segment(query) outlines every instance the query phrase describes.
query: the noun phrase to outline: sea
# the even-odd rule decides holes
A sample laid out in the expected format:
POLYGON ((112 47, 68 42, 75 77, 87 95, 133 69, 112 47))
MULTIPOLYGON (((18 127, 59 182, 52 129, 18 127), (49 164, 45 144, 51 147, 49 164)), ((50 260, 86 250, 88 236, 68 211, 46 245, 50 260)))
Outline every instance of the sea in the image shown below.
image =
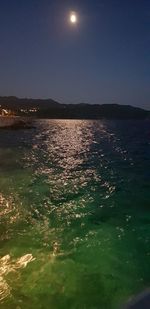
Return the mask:
POLYGON ((112 309, 121 308, 130 298, 150 287, 150 120, 55 120, 36 120, 32 129, 6 130, 0 130, 0 277, 0 309, 112 309))

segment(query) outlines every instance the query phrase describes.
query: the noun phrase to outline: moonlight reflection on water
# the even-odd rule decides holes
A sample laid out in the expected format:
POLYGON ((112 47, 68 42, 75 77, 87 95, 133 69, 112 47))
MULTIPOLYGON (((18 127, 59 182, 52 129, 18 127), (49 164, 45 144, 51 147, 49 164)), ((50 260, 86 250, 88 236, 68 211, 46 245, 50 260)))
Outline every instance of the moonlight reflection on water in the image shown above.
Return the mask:
POLYGON ((150 151, 149 138, 147 133, 150 127, 149 122, 138 122, 63 120, 37 121, 35 130, 13 132, 3 131, 0 147, 1 170, 0 177, 0 209, 1 213, 0 242, 1 265, 5 266, 6 271, 0 278, 3 296, 1 301, 3 308, 18 306, 28 307, 32 303, 32 308, 82 308, 100 308, 114 308, 125 300, 131 295, 149 285, 149 237, 150 233, 149 222, 149 200, 150 196, 148 166, 150 166, 150 151))

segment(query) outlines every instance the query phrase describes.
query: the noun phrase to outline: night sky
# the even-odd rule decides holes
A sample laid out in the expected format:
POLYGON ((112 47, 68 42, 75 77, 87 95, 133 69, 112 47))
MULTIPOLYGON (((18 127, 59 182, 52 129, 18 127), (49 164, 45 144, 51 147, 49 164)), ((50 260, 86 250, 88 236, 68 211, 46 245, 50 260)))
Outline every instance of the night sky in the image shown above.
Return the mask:
POLYGON ((0 0, 0 95, 14 95, 20 97, 51 98, 63 103, 78 103, 82 102, 95 103, 110 103, 129 104, 150 109, 150 0, 76 0, 72 1, 62 0, 0 0), (75 25, 71 25, 68 18, 71 11, 76 11, 78 15, 78 23, 75 25))

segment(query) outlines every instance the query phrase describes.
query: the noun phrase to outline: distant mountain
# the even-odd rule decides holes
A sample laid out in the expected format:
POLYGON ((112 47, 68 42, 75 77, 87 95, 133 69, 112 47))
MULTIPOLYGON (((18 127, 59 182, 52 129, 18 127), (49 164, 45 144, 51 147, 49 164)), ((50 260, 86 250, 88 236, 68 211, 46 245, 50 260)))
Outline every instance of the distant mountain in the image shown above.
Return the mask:
POLYGON ((57 102, 51 99, 42 99, 18 98, 14 96, 5 97, 1 97, 0 95, 0 105, 4 108, 9 108, 14 110, 22 108, 26 108, 28 109, 37 107, 35 108, 38 108, 43 109, 52 107, 61 105, 57 102))
POLYGON ((11 97, 0 97, 0 104, 1 108, 8 109, 19 115, 26 115, 30 116, 31 115, 40 118, 49 118, 72 119, 99 119, 103 118, 110 119, 141 119, 150 118, 150 111, 146 111, 146 110, 128 105, 110 104, 104 104, 100 105, 96 104, 93 105, 84 103, 76 104, 61 104, 51 99, 34 99, 11 97))

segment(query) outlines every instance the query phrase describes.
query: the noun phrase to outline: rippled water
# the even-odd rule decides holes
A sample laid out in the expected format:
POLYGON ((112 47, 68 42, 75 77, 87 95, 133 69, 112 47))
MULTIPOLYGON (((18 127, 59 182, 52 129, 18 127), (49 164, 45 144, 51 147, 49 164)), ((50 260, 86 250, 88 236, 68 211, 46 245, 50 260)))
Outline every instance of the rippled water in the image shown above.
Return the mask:
POLYGON ((150 121, 101 121, 59 120, 46 120, 37 122, 33 130, 7 131, 0 131, 0 213, 1 217, 0 234, 0 307, 21 309, 28 308, 56 309, 71 308, 75 309, 116 308, 134 294, 146 288, 150 283, 150 137, 150 121))

